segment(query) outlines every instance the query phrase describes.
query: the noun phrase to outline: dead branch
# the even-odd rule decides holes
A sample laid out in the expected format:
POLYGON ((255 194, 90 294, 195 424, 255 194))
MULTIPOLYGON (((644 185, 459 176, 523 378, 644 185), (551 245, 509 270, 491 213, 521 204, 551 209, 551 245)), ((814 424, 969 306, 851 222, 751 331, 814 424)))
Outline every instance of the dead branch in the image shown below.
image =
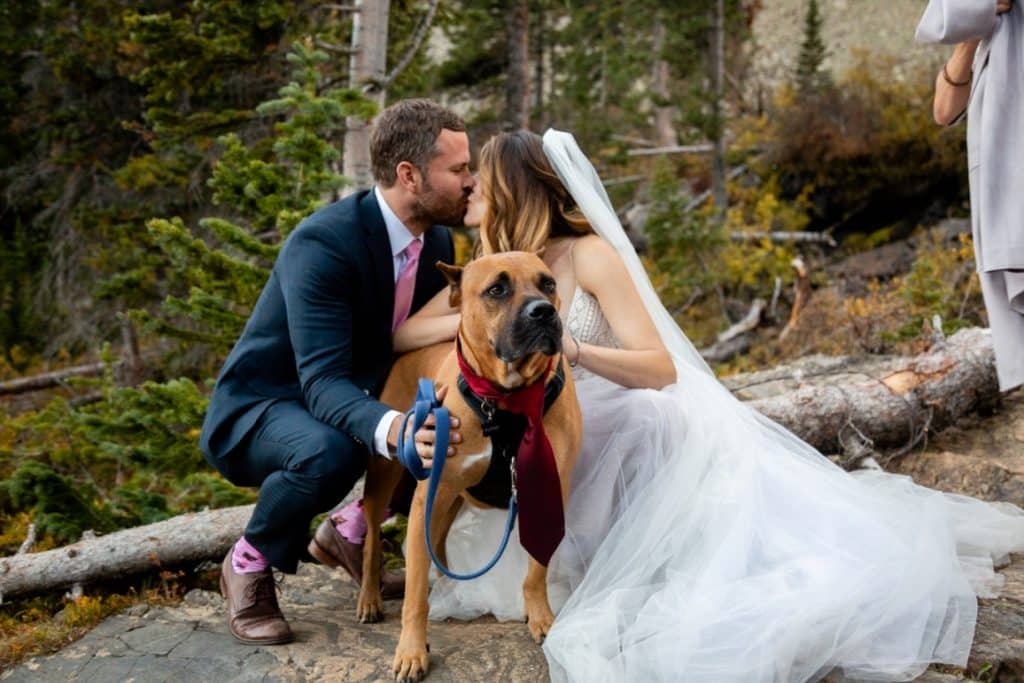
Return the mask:
MULTIPOLYGON (((76 377, 96 376, 104 372, 107 367, 107 363, 99 362, 45 373, 28 377, 0 382, 0 395, 11 395, 31 392, 59 386, 69 379, 76 377)), ((115 368, 120 366, 123 362, 119 361, 114 363, 115 368)))
MULTIPOLYGON (((7 395, 14 395, 38 391, 64 385, 67 380, 78 377, 90 377, 102 374, 108 366, 104 361, 81 365, 22 378, 0 382, 0 396, 7 395)), ((126 367, 131 369, 133 361, 118 360, 111 363, 114 371, 119 371, 126 367)), ((141 354, 138 359, 139 368, 143 365, 145 359, 151 357, 152 354, 141 354)))
MULTIPOLYGON (((710 198, 712 193, 710 189, 703 192, 692 200, 683 208, 682 213, 687 213, 699 207, 710 198)), ((747 171, 747 165, 740 165, 730 171, 726 177, 727 181, 734 179, 747 171)))
POLYGON ((744 318, 731 326, 726 330, 719 334, 714 345, 700 351, 703 358, 710 363, 724 362, 749 349, 752 339, 748 336, 759 324, 767 305, 763 299, 756 299, 744 318))
POLYGON ((776 319, 777 304, 781 293, 782 283, 782 278, 776 275, 775 279, 773 292, 769 306, 768 315, 772 320, 776 319))
POLYGON ((652 156, 664 154, 695 153, 709 153, 713 151, 713 146, 710 142, 693 145, 676 145, 646 148, 636 148, 627 150, 627 156, 652 156))
POLYGON ((608 187, 646 180, 649 176, 642 174, 637 174, 615 178, 611 178, 603 181, 604 186, 608 187))
POLYGON ((614 134, 610 137, 614 140, 642 147, 655 147, 656 143, 650 140, 638 137, 618 134, 614 134))
POLYGON ((730 232, 730 239, 735 242, 757 242, 767 238, 773 243, 822 243, 832 247, 838 246, 830 234, 811 232, 774 232, 764 233, 742 232, 730 232))
POLYGON ((322 40, 314 40, 313 42, 314 46, 333 53, 343 55, 351 55, 358 51, 357 50, 349 46, 336 45, 322 40))
POLYGON ((316 9, 321 10, 330 10, 342 12, 360 12, 360 7, 353 5, 348 5, 331 3, 317 6, 316 9))
POLYGON ((795 294, 793 306, 791 310, 789 319, 779 336, 780 340, 785 339, 794 327, 797 322, 811 295, 811 287, 809 271, 805 263, 802 258, 796 257, 790 262, 796 273, 795 294))
POLYGON ((753 334, 747 333, 729 340, 725 342, 717 343, 706 349, 701 350, 700 352, 705 361, 710 364, 726 362, 737 356, 749 351, 753 343, 753 334))
POLYGON ((716 340, 719 343, 728 341, 744 333, 752 330, 756 328, 760 322, 763 313, 767 304, 763 299, 758 298, 754 300, 746 316, 726 330, 719 334, 716 340))
POLYGON ((34 523, 30 523, 26 533, 26 537, 15 554, 22 555, 29 552, 36 542, 37 538, 37 531, 34 523))

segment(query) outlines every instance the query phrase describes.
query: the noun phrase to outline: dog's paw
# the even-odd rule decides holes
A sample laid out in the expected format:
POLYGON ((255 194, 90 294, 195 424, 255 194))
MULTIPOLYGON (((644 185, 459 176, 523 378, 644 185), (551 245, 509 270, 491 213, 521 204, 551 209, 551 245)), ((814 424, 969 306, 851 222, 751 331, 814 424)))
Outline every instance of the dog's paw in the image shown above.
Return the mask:
POLYGON ((357 602, 356 615, 361 623, 373 623, 380 622, 383 618, 383 602, 379 592, 371 595, 361 590, 357 602))
POLYGON ((392 668, 395 675, 395 683, 414 683, 423 680, 429 669, 429 646, 405 646, 400 642, 395 654, 392 668))
POLYGON ((549 606, 545 604, 541 605, 531 606, 527 606, 527 624, 530 634, 536 644, 543 644, 543 643, 554 622, 554 616, 549 606))

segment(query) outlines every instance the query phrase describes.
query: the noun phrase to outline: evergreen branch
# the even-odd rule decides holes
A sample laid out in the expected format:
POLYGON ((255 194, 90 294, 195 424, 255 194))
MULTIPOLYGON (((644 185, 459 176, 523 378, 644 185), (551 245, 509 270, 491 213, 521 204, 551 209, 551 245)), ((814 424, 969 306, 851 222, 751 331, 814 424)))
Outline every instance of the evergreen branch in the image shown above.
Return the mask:
POLYGON ((161 335, 171 337, 183 341, 191 342, 216 347, 229 348, 234 341, 234 337, 228 339, 218 335, 191 330, 179 327, 162 318, 153 318, 153 323, 154 331, 161 335))
POLYGON ((261 256, 271 260, 275 259, 280 247, 273 245, 268 245, 253 237, 243 229, 223 219, 210 217, 199 220, 200 226, 210 230, 223 241, 247 254, 261 256))

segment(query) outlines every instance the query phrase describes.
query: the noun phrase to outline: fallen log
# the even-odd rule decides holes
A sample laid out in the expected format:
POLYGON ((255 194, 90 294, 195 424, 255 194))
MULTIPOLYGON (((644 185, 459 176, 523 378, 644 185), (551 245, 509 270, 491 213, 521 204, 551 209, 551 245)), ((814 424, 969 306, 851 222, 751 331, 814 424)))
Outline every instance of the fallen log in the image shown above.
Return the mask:
POLYGON ((83 540, 71 545, 38 553, 26 553, 0 559, 0 599, 144 572, 187 563, 222 557, 241 534, 252 512, 253 506, 249 505, 182 515, 160 522, 83 540))
MULTIPOLYGON (((943 428, 958 418, 995 402, 999 396, 991 340, 988 330, 972 328, 960 331, 923 354, 915 357, 890 359, 871 371, 858 370, 854 362, 841 363, 815 377, 794 375, 787 378, 776 376, 772 381, 789 384, 776 394, 750 400, 748 404, 820 450, 829 453, 841 450, 840 435, 851 426, 871 440, 876 448, 902 446, 921 439, 929 431, 943 428)), ((742 386, 737 376, 726 383, 742 396, 751 385, 742 386)))

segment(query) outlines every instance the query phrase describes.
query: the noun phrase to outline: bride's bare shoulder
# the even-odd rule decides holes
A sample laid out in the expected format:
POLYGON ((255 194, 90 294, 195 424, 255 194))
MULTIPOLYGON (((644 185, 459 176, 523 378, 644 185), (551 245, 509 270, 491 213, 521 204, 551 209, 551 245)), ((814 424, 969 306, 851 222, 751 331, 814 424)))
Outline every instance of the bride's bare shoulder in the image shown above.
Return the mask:
POLYGON ((572 247, 574 271, 582 284, 610 277, 614 279, 620 272, 625 272, 620 257, 612 246, 595 234, 574 238, 572 247))

